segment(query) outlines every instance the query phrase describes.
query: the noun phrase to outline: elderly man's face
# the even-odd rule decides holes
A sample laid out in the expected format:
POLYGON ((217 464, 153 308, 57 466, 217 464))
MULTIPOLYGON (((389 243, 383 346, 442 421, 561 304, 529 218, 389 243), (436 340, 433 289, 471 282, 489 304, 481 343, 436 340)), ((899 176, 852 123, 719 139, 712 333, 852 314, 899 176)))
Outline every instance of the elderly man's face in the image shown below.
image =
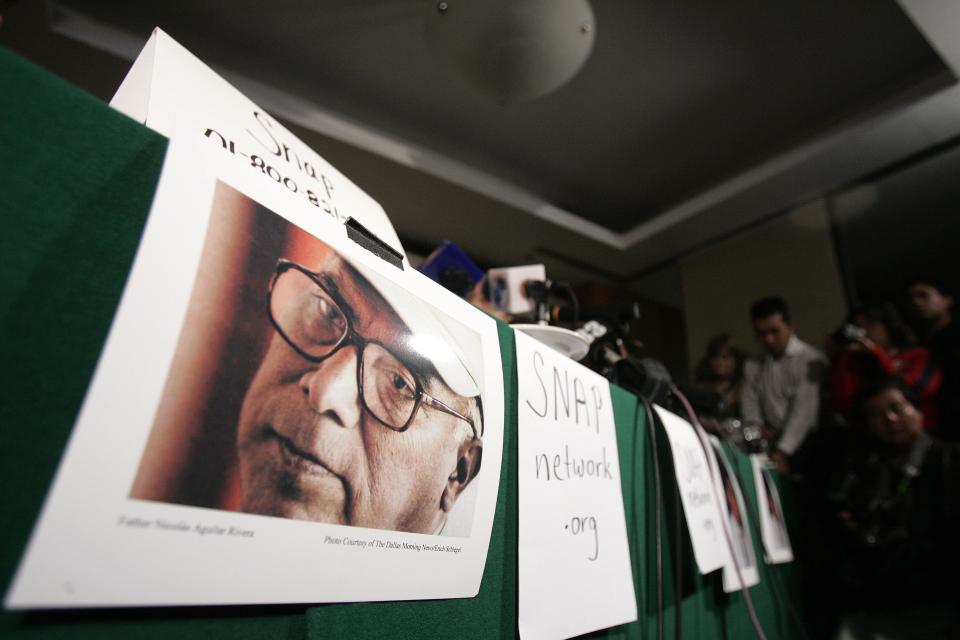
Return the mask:
MULTIPOLYGON (((421 403, 405 432, 388 429, 367 410, 371 402, 383 416, 381 399, 412 379, 394 375, 378 390, 366 377, 385 353, 377 344, 367 343, 364 364, 365 405, 358 387, 359 345, 349 341, 320 362, 313 362, 296 351, 282 336, 276 333, 246 395, 240 417, 238 440, 243 510, 260 514, 357 526, 434 533, 479 467, 481 445, 466 420, 421 403)), ((318 269, 337 306, 344 311, 356 334, 383 346, 402 360, 425 391, 459 413, 476 417, 472 400, 452 393, 428 363, 408 351, 409 330, 368 282, 334 256, 318 269)), ((273 302, 274 313, 301 314, 305 305, 317 305, 316 290, 306 285, 273 302)))

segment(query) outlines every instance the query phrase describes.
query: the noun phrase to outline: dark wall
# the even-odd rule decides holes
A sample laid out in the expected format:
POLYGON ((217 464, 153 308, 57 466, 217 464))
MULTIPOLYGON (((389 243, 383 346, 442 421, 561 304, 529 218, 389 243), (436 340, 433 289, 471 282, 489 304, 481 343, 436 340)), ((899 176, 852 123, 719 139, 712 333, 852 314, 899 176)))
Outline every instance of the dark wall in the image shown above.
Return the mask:
POLYGON ((850 304, 879 301, 902 302, 903 286, 912 278, 938 278, 956 289, 960 277, 960 140, 934 155, 831 198, 831 208, 838 253, 845 271, 850 304))

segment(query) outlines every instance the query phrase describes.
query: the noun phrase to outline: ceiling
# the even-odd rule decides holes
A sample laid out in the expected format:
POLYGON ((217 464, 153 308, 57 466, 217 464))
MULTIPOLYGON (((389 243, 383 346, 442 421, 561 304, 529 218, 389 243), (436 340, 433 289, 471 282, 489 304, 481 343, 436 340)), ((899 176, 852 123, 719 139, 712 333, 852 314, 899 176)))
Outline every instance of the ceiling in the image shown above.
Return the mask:
POLYGON ((591 58, 568 85, 538 100, 506 106, 476 93, 429 53, 423 36, 426 16, 436 4, 419 0, 351 2, 344 0, 142 0, 133 4, 101 0, 64 0, 51 4, 50 25, 55 31, 131 60, 157 24, 294 129, 296 133, 383 204, 408 248, 428 248, 450 237, 488 265, 545 261, 549 273, 571 279, 600 279, 629 288, 682 255, 960 134, 960 99, 956 82, 960 57, 951 34, 960 33, 960 3, 938 0, 759 3, 663 3, 617 0, 593 2, 596 38, 591 58))

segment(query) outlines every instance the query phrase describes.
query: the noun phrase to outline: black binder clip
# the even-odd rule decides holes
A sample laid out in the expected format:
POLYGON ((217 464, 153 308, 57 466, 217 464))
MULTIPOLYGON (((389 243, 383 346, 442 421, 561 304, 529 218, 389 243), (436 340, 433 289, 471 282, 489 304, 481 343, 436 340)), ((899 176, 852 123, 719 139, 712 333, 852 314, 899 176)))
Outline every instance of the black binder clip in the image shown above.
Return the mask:
POLYGON ((361 246, 390 264, 402 270, 404 269, 403 262, 403 255, 391 246, 379 238, 355 219, 350 216, 344 223, 347 229, 347 234, 349 238, 361 246))

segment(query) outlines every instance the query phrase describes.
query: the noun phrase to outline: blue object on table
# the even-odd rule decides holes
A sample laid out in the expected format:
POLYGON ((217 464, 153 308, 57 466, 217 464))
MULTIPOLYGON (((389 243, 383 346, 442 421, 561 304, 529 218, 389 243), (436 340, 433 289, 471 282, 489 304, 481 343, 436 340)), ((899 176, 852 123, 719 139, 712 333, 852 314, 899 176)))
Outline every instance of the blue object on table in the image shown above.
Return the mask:
POLYGON ((461 296, 465 296, 475 284, 483 279, 484 273, 470 257, 466 255, 460 247, 451 241, 445 241, 429 255, 419 269, 424 274, 448 289, 461 296))

